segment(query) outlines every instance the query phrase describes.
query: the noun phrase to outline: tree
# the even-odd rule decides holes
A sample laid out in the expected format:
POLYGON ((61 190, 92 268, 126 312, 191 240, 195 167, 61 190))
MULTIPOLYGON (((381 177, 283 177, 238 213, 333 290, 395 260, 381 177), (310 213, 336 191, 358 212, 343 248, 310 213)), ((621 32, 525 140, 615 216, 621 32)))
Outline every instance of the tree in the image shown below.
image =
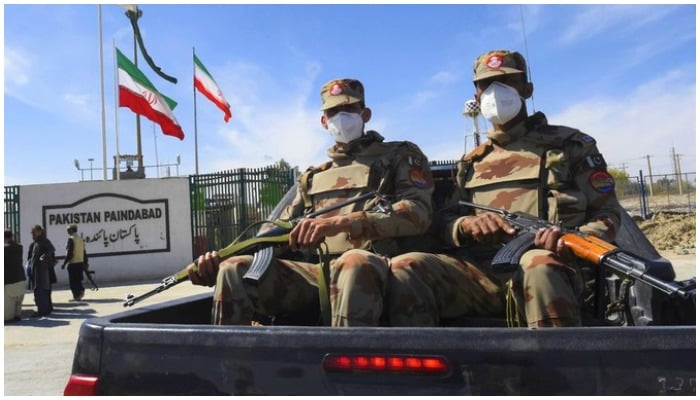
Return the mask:
POLYGON ((615 179, 616 196, 621 197, 628 193, 632 193, 637 192, 635 184, 631 184, 628 173, 624 170, 613 168, 607 168, 608 173, 615 179))
POLYGON ((266 211, 272 210, 282 198, 293 183, 291 177, 293 176, 290 164, 283 159, 266 169, 266 176, 259 189, 259 198, 260 206, 266 211))

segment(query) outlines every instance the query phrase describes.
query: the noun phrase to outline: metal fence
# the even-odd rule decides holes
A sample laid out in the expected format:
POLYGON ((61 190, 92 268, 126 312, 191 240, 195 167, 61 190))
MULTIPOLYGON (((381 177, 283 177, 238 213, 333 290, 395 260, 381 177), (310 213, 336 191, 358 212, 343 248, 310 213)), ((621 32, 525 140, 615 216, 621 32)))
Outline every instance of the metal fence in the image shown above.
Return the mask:
MULTIPOLYGON (((216 173, 190 176, 190 188, 193 248, 193 258, 207 251, 222 248, 239 236, 249 224, 266 219, 275 206, 296 181, 297 170, 286 167, 271 166, 266 168, 250 169, 244 168, 216 173)), ((249 232, 246 236, 251 237, 256 232, 249 232)))
POLYGON ((19 242, 20 234, 20 193, 19 186, 5 186, 4 189, 4 223, 5 228, 9 228, 13 233, 15 240, 19 242))
POLYGON ((672 212, 696 212, 696 175, 694 171, 690 173, 676 174, 642 175, 624 180, 616 179, 616 193, 620 202, 629 213, 646 218, 655 213, 663 211, 672 212), (643 187, 639 182, 644 182, 643 187))

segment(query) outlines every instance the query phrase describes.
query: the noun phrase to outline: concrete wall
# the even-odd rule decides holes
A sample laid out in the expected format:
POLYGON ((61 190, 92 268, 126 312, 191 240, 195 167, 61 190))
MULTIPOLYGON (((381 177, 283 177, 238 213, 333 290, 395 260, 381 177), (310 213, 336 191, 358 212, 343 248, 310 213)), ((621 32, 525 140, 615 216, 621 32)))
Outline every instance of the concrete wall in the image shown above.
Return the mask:
POLYGON ((192 261, 192 251, 189 183, 187 178, 167 178, 112 181, 86 181, 71 183, 20 186, 20 238, 26 252, 32 240, 30 233, 31 227, 37 224, 44 226, 48 237, 56 248, 56 255, 61 258, 56 269, 59 284, 68 284, 67 271, 59 269, 66 252, 67 226, 74 223, 78 226, 78 232, 85 240, 91 270, 95 271, 94 277, 97 283, 118 283, 159 279, 176 272, 192 261))

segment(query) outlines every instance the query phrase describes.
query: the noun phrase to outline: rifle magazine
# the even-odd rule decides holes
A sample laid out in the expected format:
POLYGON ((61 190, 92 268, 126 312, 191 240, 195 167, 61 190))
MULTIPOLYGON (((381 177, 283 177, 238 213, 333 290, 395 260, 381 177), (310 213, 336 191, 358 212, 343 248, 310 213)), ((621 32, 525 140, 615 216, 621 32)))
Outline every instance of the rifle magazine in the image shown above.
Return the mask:
POLYGON ((272 261, 274 253, 273 247, 265 247, 255 253, 250 267, 243 277, 244 280, 252 284, 257 285, 264 276, 268 269, 272 261))

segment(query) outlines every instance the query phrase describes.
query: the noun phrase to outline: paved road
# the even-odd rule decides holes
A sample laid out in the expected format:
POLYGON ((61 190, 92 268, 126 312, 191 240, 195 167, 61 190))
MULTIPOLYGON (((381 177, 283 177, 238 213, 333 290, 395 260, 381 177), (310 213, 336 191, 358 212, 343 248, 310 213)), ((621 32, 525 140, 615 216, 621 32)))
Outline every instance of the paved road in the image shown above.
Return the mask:
MULTIPOLYGON (((83 301, 77 302, 68 301, 72 296, 68 288, 58 288, 54 290, 53 297, 55 312, 46 319, 31 319, 27 317, 35 310, 32 293, 26 293, 23 304, 23 316, 28 318, 18 323, 4 324, 4 395, 61 395, 70 375, 75 346, 80 326, 85 319, 93 317, 110 315, 124 310, 122 303, 127 293, 140 294, 153 288, 157 283, 151 282, 124 286, 101 287, 99 291, 95 292, 88 290, 83 301)), ((211 291, 211 288, 195 286, 185 282, 140 303, 134 307, 211 291)), ((696 255, 676 255, 665 251, 663 256, 672 261, 680 280, 695 276, 696 255)))
MULTIPOLYGON (((93 317, 110 315, 124 310, 123 301, 128 293, 141 294, 155 287, 155 282, 122 286, 100 287, 99 291, 86 290, 86 294, 83 300, 78 302, 69 301, 73 296, 68 288, 55 288, 52 295, 55 311, 49 316, 42 319, 28 318, 36 308, 33 301, 33 293, 27 292, 23 302, 23 321, 4 324, 4 395, 61 395, 70 375, 75 347, 80 326, 85 319, 93 317)), ((185 282, 140 303, 136 307, 200 293, 212 291, 213 289, 194 285, 185 282)))

